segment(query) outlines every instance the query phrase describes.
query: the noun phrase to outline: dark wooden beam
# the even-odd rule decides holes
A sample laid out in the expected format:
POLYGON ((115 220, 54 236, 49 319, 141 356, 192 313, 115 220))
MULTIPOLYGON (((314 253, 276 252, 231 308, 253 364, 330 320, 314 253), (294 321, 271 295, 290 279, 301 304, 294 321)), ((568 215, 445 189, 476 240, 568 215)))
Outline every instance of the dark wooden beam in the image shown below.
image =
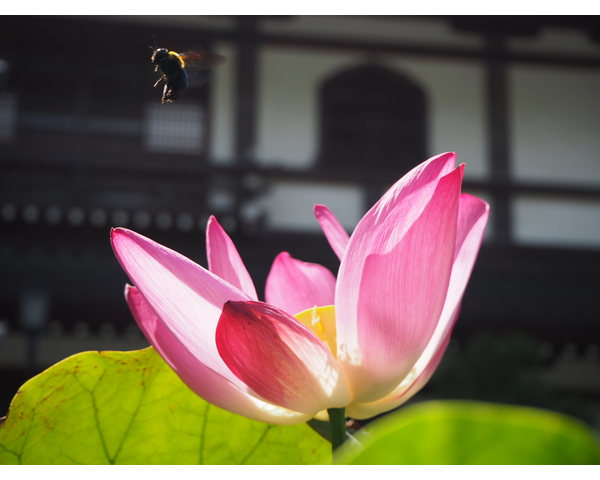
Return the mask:
POLYGON ((256 99, 257 77, 257 26, 258 18, 253 16, 243 16, 238 19, 237 37, 238 51, 236 70, 236 99, 237 103, 236 128, 236 165, 243 165, 249 162, 255 141, 256 129, 256 99))
MULTIPOLYGON (((238 48, 237 55, 236 88, 236 110, 235 165, 242 168, 251 164, 256 138, 258 55, 258 49, 257 34, 260 17, 256 16, 241 16, 237 18, 236 41, 238 48)), ((243 206, 250 196, 244 185, 243 178, 237 174, 234 178, 235 186, 235 209, 238 229, 244 230, 244 221, 242 213, 243 206)))
MULTIPOLYGON (((491 176, 495 182, 501 185, 509 185, 511 181, 510 170, 509 145, 508 94, 507 69, 503 55, 505 48, 505 39, 503 35, 492 32, 486 38, 486 45, 487 53, 485 66, 486 70, 486 95, 491 176)), ((508 191, 504 189, 491 191, 493 202, 494 242, 499 246, 510 246, 512 236, 511 203, 511 198, 508 191)))
MULTIPOLYGON (((273 168, 266 168, 250 165, 240 167, 215 165, 210 162, 204 163, 190 164, 188 156, 161 154, 158 160, 144 164, 144 169, 140 170, 137 164, 108 159, 102 156, 97 159, 91 154, 92 160, 86 167, 86 173, 93 179, 126 179, 141 183, 159 180, 167 182, 200 182, 208 175, 218 175, 241 176, 249 174, 255 174, 268 180, 285 180, 312 181, 318 183, 348 183, 361 184, 365 182, 377 184, 383 189, 394 181, 381 175, 365 172, 361 176, 343 171, 335 172, 316 172, 312 170, 304 170, 273 168)), ((500 182, 495 179, 487 180, 474 180, 466 179, 463 183, 463 189, 511 195, 524 194, 586 199, 594 201, 600 200, 600 188, 584 185, 570 184, 522 182, 500 182)), ((55 162, 50 163, 44 158, 35 159, 12 157, 2 161, 2 181, 13 182, 47 181, 51 183, 56 178, 67 178, 73 174, 74 166, 71 161, 55 162)))

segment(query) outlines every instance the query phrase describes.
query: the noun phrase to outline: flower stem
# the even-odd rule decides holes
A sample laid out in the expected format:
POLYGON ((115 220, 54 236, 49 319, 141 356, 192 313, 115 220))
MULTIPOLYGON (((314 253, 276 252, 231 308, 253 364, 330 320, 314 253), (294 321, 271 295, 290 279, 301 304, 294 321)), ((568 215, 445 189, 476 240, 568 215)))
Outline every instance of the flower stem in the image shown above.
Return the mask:
POLYGON ((330 431, 332 446, 332 453, 340 446, 344 443, 346 436, 345 408, 331 408, 327 410, 329 415, 330 431))

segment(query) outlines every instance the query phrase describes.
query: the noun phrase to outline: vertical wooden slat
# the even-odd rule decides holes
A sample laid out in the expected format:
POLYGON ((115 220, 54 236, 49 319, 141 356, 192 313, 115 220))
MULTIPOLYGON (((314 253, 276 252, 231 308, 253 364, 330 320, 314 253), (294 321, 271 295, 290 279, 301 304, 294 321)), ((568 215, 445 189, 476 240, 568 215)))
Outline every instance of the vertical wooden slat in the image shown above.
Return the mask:
POLYGON ((485 55, 487 88, 487 109, 491 179, 495 187, 492 191, 494 231, 494 242, 499 246, 508 246, 511 242, 512 233, 511 200, 508 187, 511 180, 510 175, 509 120, 507 65, 505 53, 505 37, 501 34, 492 32, 487 35, 486 57, 485 55))
POLYGON ((239 16, 237 30, 238 50, 236 80, 236 124, 235 147, 235 161, 238 168, 234 174, 235 194, 235 211, 237 224, 243 232, 244 219, 241 212, 244 204, 249 198, 250 194, 244 186, 243 177, 244 167, 249 166, 253 159, 253 152, 256 136, 256 109, 257 105, 256 96, 258 70, 257 65, 257 48, 258 44, 257 35, 259 16, 239 16))
POLYGON ((243 16, 238 18, 238 44, 236 99, 237 103, 236 110, 236 163, 240 166, 247 164, 250 160, 251 152, 255 142, 257 69, 257 31, 258 17, 252 16, 243 16))

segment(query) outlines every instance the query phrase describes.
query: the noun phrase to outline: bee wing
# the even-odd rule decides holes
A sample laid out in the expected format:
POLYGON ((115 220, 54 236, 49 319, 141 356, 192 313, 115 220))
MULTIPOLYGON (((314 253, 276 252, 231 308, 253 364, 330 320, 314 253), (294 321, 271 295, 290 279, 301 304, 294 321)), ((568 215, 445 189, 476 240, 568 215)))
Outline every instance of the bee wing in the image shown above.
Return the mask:
POLYGON ((227 62, 226 57, 216 54, 183 53, 178 55, 185 61, 185 68, 189 70, 208 70, 219 66, 227 62))

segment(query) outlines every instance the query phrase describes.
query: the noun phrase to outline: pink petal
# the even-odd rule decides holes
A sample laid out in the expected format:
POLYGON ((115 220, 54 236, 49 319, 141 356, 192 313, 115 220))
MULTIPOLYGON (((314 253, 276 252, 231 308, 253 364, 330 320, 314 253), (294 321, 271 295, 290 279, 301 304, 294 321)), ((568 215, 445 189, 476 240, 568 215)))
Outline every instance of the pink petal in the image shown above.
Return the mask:
POLYGON ((351 401, 351 395, 335 359, 325 344, 307 328, 291 316, 271 305, 260 302, 227 302, 224 307, 216 334, 217 348, 223 359, 239 379, 268 401, 274 404, 299 412, 314 414, 324 409, 335 407, 344 407, 351 401))
POLYGON ((140 293, 136 287, 127 286, 125 292, 126 299, 137 322, 148 340, 163 358, 191 390, 210 403, 231 412, 251 418, 255 420, 276 424, 294 424, 301 423, 310 419, 310 415, 295 412, 263 402, 243 391, 226 379, 209 368, 198 360, 170 331, 160 320, 140 293))
POLYGON ((340 260, 341 261, 348 242, 350 237, 334 215, 325 205, 315 205, 314 209, 314 213, 330 245, 340 260))
POLYGON ((318 264, 308 263, 292 258, 288 252, 282 252, 275 258, 266 282, 265 293, 266 302, 279 308, 293 315, 307 309, 317 306, 333 305, 335 292, 335 276, 326 268, 318 264))
POLYGON ((422 368, 423 363, 428 363, 427 358, 432 356, 437 347, 451 331, 457 316, 463 296, 480 248, 489 216, 489 205, 480 199, 468 194, 462 194, 460 200, 457 227, 455 254, 448 291, 439 323, 428 347, 417 364, 417 368, 422 368))
POLYGON ((447 291, 454 256, 459 198, 463 166, 423 186, 397 202, 394 196, 386 197, 388 202, 380 202, 364 216, 352 236, 340 267, 336 293, 336 313, 338 321, 338 357, 351 384, 354 388, 356 402, 368 402, 376 400, 389 393, 407 376, 429 342, 440 317, 447 291))
POLYGON ((254 300, 258 300, 254 284, 233 242, 218 222, 214 216, 210 216, 207 226, 206 235, 206 244, 209 270, 224 280, 245 293, 254 300))
POLYGON ((131 280, 172 335, 200 362, 241 388, 246 388, 236 376, 231 373, 219 355, 214 341, 216 328, 224 303, 230 300, 250 300, 249 296, 184 256, 132 231, 121 228, 111 230, 111 238, 113 249, 119 261, 131 280))
POLYGON ((443 344, 448 342, 459 312, 462 299, 479 251, 489 216, 489 205, 478 198, 467 194, 462 194, 460 198, 457 226, 457 231, 454 262, 444 306, 439 321, 428 345, 414 367, 418 375, 426 369, 443 344))
MULTIPOLYGON (((449 343, 451 335, 451 328, 442 342, 429 360, 429 362, 422 371, 418 371, 415 367, 400 385, 384 398, 374 402, 366 403, 353 403, 348 406, 345 413, 350 417, 357 419, 361 419, 370 418, 377 415, 394 409, 403 404, 421 389, 429 380, 439 365, 449 343)), ((458 316, 458 313, 453 320, 455 321, 458 316)))
POLYGON ((429 343, 410 374, 411 378, 402 382, 397 388, 382 400, 365 404, 354 404, 348 408, 348 415, 354 418, 369 418, 397 407, 407 401, 425 385, 437 367, 442 358, 451 337, 451 333, 459 313, 461 300, 480 248, 489 215, 489 205, 481 200, 468 194, 462 194, 460 198, 457 235, 454 262, 447 295, 440 320, 429 343))

